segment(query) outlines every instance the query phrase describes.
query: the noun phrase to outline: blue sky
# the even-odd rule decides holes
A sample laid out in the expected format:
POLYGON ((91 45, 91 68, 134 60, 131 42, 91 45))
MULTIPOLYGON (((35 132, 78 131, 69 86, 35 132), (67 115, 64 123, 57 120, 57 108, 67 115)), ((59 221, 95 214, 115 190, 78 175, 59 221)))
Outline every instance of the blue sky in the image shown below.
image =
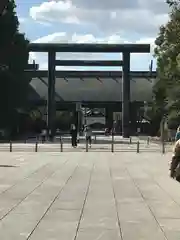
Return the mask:
MULTIPOLYGON (((143 0, 141 4, 135 5, 136 0, 121 0, 112 0, 112 4, 105 0, 99 0, 98 3, 94 0, 88 1, 90 0, 73 0, 73 2, 64 0, 60 1, 26 0, 16 0, 17 8, 17 12, 21 23, 20 26, 20 30, 26 33, 26 36, 32 41, 38 40, 38 42, 95 42, 97 41, 121 43, 126 42, 150 43, 153 45, 154 40, 157 35, 159 26, 167 20, 167 9, 163 10, 164 4, 162 1, 162 5, 157 5, 157 0, 151 0, 151 5, 149 0, 143 0), (157 6, 159 7, 159 11, 157 11, 157 6), (153 2, 156 3, 154 8, 153 2)), ((131 70, 148 70, 150 60, 152 59, 152 53, 150 54, 133 54, 131 61, 131 70)), ((42 69, 47 67, 47 58, 42 54, 33 54, 31 58, 35 59, 40 65, 42 69)), ((120 59, 120 54, 116 54, 110 55, 106 54, 97 57, 102 57, 102 59, 120 59)), ((63 58, 82 58, 82 55, 67 55, 63 55, 63 58)), ((92 58, 92 56, 84 54, 84 58, 92 58)), ((62 57, 62 55, 58 55, 58 58, 62 57)))

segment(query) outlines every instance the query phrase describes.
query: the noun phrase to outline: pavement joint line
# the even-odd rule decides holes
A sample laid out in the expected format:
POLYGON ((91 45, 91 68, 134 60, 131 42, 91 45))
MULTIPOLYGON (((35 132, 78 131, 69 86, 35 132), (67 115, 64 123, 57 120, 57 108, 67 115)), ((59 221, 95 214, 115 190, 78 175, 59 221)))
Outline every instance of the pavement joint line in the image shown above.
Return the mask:
POLYGON ((39 168, 33 172, 32 172, 27 176, 19 180, 14 184, 0 193, 0 198, 1 196, 1 194, 3 194, 7 191, 19 184, 23 181, 29 178, 35 174, 39 171, 44 168, 48 165, 50 165, 49 161, 48 163, 39 168))
POLYGON ((90 187, 92 177, 94 170, 95 164, 93 159, 93 162, 92 167, 90 173, 89 180, 85 196, 81 210, 80 216, 76 230, 76 231, 75 235, 74 240, 76 240, 78 235, 78 231, 79 231, 82 218, 84 210, 88 195, 90 187))
MULTIPOLYGON (((54 203, 58 198, 61 193, 69 181, 70 181, 77 170, 78 169, 80 160, 79 159, 78 163, 74 169, 71 173, 67 180, 65 181, 64 185, 59 188, 61 188, 58 192, 56 196, 54 198, 49 205, 49 206, 44 213, 35 226, 31 232, 28 236, 26 240, 29 240, 39 225, 43 219, 49 211, 52 206, 54 203)), ((82 162, 82 159, 81 160, 82 162)))
MULTIPOLYGON (((159 182, 155 180, 152 174, 147 173, 147 171, 145 171, 150 177, 153 182, 154 180, 155 185, 156 183, 158 187, 164 192, 165 192, 166 195, 179 207, 180 207, 180 203, 177 202, 174 198, 174 197, 169 194, 165 189, 166 188, 164 188, 158 183, 159 182)), ((180 219, 180 218, 173 218, 176 219, 180 219)))
POLYGON ((44 178, 43 179, 41 183, 39 184, 31 191, 22 199, 16 204, 4 215, 0 218, 0 221, 4 221, 2 220, 7 217, 9 214, 10 213, 14 210, 25 200, 36 190, 45 182, 55 174, 61 169, 68 163, 68 160, 66 160, 60 167, 44 178))
POLYGON ((160 224, 153 211, 152 210, 151 206, 147 203, 146 199, 143 194, 141 190, 135 180, 131 175, 128 169, 127 170, 127 166, 125 169, 133 183, 136 188, 140 194, 142 198, 144 201, 144 202, 148 208, 152 215, 157 225, 163 234, 166 240, 168 240, 168 238, 164 230, 163 229, 163 228, 160 224))
POLYGON ((112 173, 112 169, 110 165, 109 160, 107 160, 108 162, 109 173, 110 177, 111 185, 113 191, 114 203, 115 201, 116 214, 118 222, 119 231, 121 239, 122 240, 123 240, 123 235, 122 231, 121 222, 119 215, 118 208, 118 202, 116 196, 116 194, 114 186, 113 178, 112 173))

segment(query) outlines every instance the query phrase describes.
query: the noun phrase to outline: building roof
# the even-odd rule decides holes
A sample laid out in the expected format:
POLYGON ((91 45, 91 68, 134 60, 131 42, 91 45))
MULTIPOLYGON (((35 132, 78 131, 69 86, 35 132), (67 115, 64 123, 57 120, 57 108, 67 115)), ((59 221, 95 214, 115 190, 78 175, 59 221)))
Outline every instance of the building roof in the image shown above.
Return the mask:
MULTIPOLYGON (((102 78, 92 77, 82 77, 84 78, 76 77, 70 77, 64 78, 56 77, 56 91, 55 95, 56 101, 66 101, 66 102, 70 101, 74 102, 75 101, 79 102, 84 101, 98 101, 102 102, 105 101, 116 102, 122 100, 122 77, 115 78, 109 77, 102 78)), ((131 79, 131 101, 152 101, 152 89, 155 78, 135 77, 131 79)), ((47 100, 48 88, 48 77, 36 77, 32 79, 30 84, 40 97, 42 99, 47 100)))
MULTIPOLYGON (((122 71, 73 71, 69 70, 71 71, 57 71, 55 72, 55 76, 61 78, 81 78, 85 77, 89 78, 94 77, 92 78, 98 77, 102 78, 101 77, 110 79, 111 78, 115 78, 122 77, 122 71)), ((157 74, 156 71, 148 72, 150 71, 132 71, 131 70, 130 75, 132 78, 156 78, 157 74)), ((26 70, 25 72, 27 73, 29 77, 33 78, 34 77, 48 77, 48 71, 46 70, 39 70, 35 71, 31 70, 26 70)))

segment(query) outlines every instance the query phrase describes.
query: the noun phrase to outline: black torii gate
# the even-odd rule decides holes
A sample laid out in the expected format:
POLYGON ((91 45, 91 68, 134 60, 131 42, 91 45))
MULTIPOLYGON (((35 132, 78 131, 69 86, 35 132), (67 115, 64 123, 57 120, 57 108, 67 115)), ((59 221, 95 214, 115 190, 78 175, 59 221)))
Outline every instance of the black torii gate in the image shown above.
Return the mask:
POLYGON ((48 52, 48 116, 47 120, 48 128, 51 132, 53 137, 55 133, 54 124, 56 110, 55 93, 55 76, 56 66, 117 66, 122 66, 122 76, 123 80, 122 85, 122 125, 123 137, 129 137, 130 133, 129 131, 130 99, 130 53, 150 53, 150 44, 95 44, 65 43, 29 43, 29 52, 48 52), (122 53, 122 61, 88 61, 56 60, 56 52, 68 52, 75 53, 73 52, 86 53, 122 53))

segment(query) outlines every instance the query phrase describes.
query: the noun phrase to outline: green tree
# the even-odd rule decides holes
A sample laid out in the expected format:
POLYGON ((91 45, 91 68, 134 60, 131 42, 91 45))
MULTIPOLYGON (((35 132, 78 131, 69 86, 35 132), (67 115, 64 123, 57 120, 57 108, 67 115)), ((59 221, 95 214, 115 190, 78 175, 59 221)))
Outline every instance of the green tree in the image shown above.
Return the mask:
POLYGON ((26 101, 27 97, 29 82, 25 75, 24 70, 27 67, 29 55, 27 45, 28 47, 29 41, 25 37, 25 35, 19 32, 19 23, 17 15, 15 11, 16 6, 14 0, 8 0, 7 4, 6 9, 2 15, 0 15, 0 29, 1 33, 0 42, 0 113, 1 111, 0 123, 1 127, 4 126, 11 126, 15 119, 17 107, 18 108, 22 107, 26 101))
POLYGON ((180 107, 180 47, 180 0, 166 0, 169 7, 169 18, 168 22, 164 25, 160 27, 160 30, 155 42, 156 46, 155 51, 155 56, 157 59, 157 65, 158 81, 154 87, 154 108, 161 117, 166 114, 170 123, 170 119, 173 118, 173 123, 176 117, 179 122, 179 114, 177 114, 178 110, 180 107))

